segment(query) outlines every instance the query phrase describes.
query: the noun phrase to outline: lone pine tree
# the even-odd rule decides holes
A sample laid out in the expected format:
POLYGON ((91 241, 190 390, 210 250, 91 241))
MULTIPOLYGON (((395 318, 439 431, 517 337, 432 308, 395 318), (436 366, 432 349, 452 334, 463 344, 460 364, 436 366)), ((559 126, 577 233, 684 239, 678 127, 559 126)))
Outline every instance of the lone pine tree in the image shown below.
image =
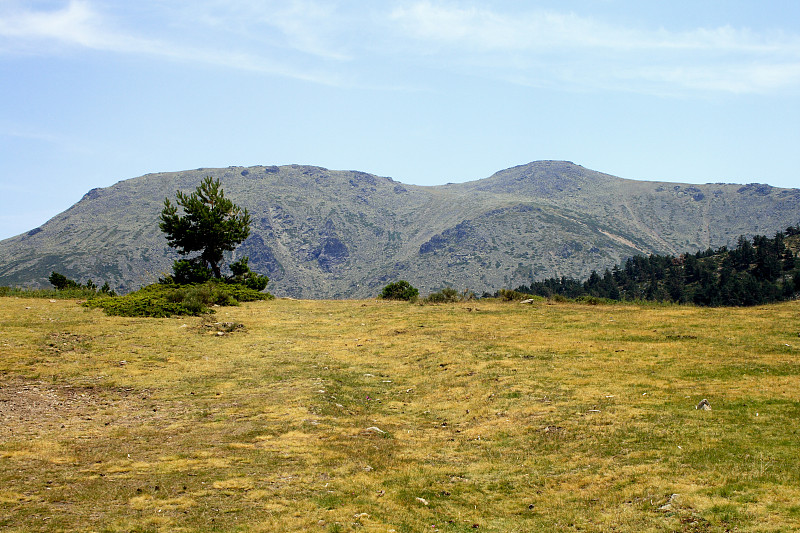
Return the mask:
POLYGON ((176 206, 166 197, 161 215, 159 227, 166 235, 169 245, 174 248, 182 255, 200 252, 199 256, 186 260, 176 261, 173 268, 177 282, 204 281, 211 278, 220 278, 224 252, 233 250, 250 235, 250 216, 246 208, 241 208, 225 197, 219 181, 207 176, 192 194, 188 195, 178 190, 177 195, 176 206), (184 213, 179 213, 178 206, 184 213))

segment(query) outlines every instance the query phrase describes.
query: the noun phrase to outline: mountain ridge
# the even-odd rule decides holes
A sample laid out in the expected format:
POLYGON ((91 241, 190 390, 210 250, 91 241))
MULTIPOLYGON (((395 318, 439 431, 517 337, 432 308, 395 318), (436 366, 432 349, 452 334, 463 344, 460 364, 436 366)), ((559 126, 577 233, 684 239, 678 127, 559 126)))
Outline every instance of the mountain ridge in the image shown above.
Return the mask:
POLYGON ((800 191, 761 184, 740 185, 712 183, 700 185, 626 180, 564 161, 538 161, 505 169, 479 181, 433 186, 412 185, 362 172, 300 165, 209 168, 149 174, 88 191, 81 200, 40 227, 0 242, 0 285, 47 286, 47 277, 53 269, 74 278, 108 281, 116 290, 127 291, 159 279, 177 256, 157 227, 164 198, 174 198, 176 190, 192 191, 207 174, 221 180, 226 196, 252 213, 251 236, 233 254, 234 259, 248 254, 252 268, 271 277, 269 290, 279 296, 314 298, 356 298, 374 296, 389 280, 407 279, 424 293, 448 286, 480 292, 529 283, 533 280, 561 275, 583 277, 593 269, 608 268, 634 254, 679 253, 732 244, 739 235, 771 234, 800 222, 800 191))

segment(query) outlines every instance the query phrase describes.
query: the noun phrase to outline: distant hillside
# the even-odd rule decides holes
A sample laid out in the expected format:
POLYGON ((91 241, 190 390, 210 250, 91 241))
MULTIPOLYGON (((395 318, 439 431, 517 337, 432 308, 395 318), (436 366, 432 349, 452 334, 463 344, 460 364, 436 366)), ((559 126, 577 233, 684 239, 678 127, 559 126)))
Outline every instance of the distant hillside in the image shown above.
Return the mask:
POLYGON ((269 290, 277 296, 312 298, 354 298, 374 296, 387 282, 402 278, 411 282, 424 294, 447 285, 480 293, 556 276, 586 278, 592 270, 608 269, 635 254, 673 254, 734 244, 739 236, 770 235, 800 222, 800 190, 774 188, 767 185, 689 185, 626 180, 560 161, 540 161, 500 171, 489 178, 472 182, 432 187, 413 186, 358 171, 336 171, 301 165, 241 167, 150 174, 88 192, 76 205, 30 232, 0 242, 0 285, 45 286, 53 269, 77 280, 108 281, 114 289, 124 292, 152 282, 169 269, 175 256, 156 224, 165 197, 174 198, 176 190, 192 191, 207 174, 220 179, 227 197, 250 210, 253 219, 252 234, 234 256, 249 255, 252 268, 270 276, 269 290))

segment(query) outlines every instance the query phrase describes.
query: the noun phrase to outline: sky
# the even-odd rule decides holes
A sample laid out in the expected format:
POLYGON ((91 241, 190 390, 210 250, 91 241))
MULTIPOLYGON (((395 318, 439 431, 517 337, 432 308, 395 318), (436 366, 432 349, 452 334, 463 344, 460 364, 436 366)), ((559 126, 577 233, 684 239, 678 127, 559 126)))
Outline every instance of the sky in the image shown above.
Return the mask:
POLYGON ((432 185, 481 179, 508 167, 546 159, 566 160, 623 178, 690 183, 765 183, 781 187, 800 187, 800 1, 794 0, 602 0, 518 1, 406 0, 366 1, 344 0, 0 0, 0 240, 31 230, 76 203, 88 190, 149 173, 233 166, 303 164, 373 173, 410 184, 432 185))

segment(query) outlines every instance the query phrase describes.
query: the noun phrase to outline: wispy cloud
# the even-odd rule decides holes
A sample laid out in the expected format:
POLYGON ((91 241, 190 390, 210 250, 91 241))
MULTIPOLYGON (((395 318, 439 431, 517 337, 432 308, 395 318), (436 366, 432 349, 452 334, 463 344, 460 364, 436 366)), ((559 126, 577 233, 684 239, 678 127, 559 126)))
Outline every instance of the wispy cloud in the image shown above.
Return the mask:
POLYGON ((477 7, 461 7, 450 4, 439 4, 423 1, 395 8, 391 14, 392 19, 399 24, 414 38, 460 49, 484 51, 517 51, 603 43, 606 30, 574 15, 542 11, 516 16, 508 15, 477 7))
POLYGON ((292 50, 325 60, 344 61, 353 59, 348 50, 346 35, 353 20, 338 9, 335 3, 313 0, 197 0, 193 1, 177 0, 170 3, 172 15, 193 22, 198 27, 236 36, 254 48, 267 44, 283 50, 292 50))
POLYGON ((701 27, 691 31, 673 32, 663 29, 651 31, 614 25, 591 18, 568 13, 545 10, 535 10, 518 13, 502 13, 488 9, 437 3, 425 0, 395 8, 390 16, 416 38, 443 43, 460 48, 509 51, 519 50, 532 52, 551 49, 662 50, 706 50, 717 51, 774 52, 790 47, 797 54, 800 40, 797 36, 764 36, 745 29, 737 29, 727 26, 709 29, 701 27))
MULTIPOLYGON (((195 39, 184 38, 179 35, 166 38, 142 36, 120 24, 114 17, 102 14, 88 0, 71 0, 60 9, 45 11, 8 7, 0 13, 0 52, 52 53, 57 50, 63 53, 65 47, 130 54, 154 56, 169 60, 191 63, 196 63, 248 71, 260 72, 325 84, 338 85, 340 81, 337 75, 318 67, 306 65, 299 67, 289 62, 276 59, 276 54, 265 53, 250 43, 240 45, 204 46, 192 43, 195 39)), ((285 13, 278 19, 287 33, 303 34, 295 21, 293 25, 291 13, 285 13)), ((313 49, 322 47, 307 39, 295 48, 304 52, 327 55, 313 49)), ((205 32, 220 20, 207 13, 204 18, 207 27, 194 29, 194 34, 205 32)), ((251 24, 254 19, 242 18, 241 22, 251 24)), ((154 28, 156 34, 165 28, 154 28)), ((161 21, 168 29, 169 21, 161 21)), ((327 57, 336 56, 328 51, 327 57)))
POLYGON ((348 0, 173 0, 169 2, 97 3, 93 0, 68 0, 55 9, 34 8, 23 0, 0 0, 0 53, 68 53, 75 50, 92 50, 153 57, 171 61, 262 73, 336 86, 403 87, 420 85, 415 73, 422 67, 470 74, 529 86, 674 94, 687 92, 762 93, 800 89, 800 34, 756 31, 724 25, 677 31, 665 28, 632 27, 568 11, 482 7, 487 4, 428 0, 405 0, 370 7, 348 0))
POLYGON ((352 56, 346 50, 338 30, 345 30, 345 25, 333 6, 305 0, 296 0, 288 3, 283 7, 273 12, 270 17, 263 20, 275 26, 284 34, 291 45, 301 51, 328 59, 341 60, 351 60, 352 56))
POLYGON ((430 56, 445 56, 456 65, 482 69, 500 77, 534 85, 563 84, 625 89, 667 92, 682 89, 751 93, 800 87, 800 35, 776 32, 764 33, 724 26, 676 32, 661 28, 653 30, 620 26, 572 13, 538 10, 511 13, 478 7, 424 0, 401 5, 392 11, 391 18, 401 32, 430 56))
POLYGON ((113 30, 103 18, 85 1, 73 0, 61 9, 49 11, 36 11, 24 9, 14 9, 7 7, 0 18, 0 35, 21 48, 27 46, 31 48, 37 44, 48 43, 63 45, 70 45, 99 50, 125 51, 138 50, 151 52, 156 49, 157 43, 133 37, 113 30))

